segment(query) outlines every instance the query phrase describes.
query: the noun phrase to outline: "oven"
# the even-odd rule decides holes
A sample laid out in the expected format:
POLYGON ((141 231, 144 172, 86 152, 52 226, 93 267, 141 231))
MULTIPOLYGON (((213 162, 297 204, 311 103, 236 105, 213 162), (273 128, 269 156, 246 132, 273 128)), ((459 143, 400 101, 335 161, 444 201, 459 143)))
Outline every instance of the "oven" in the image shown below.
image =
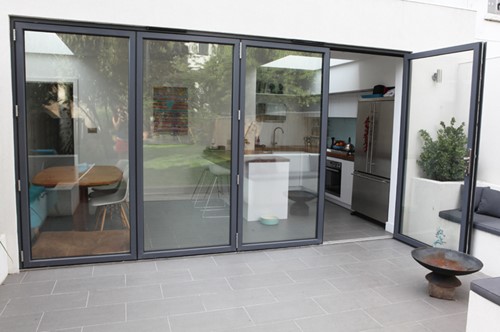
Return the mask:
POLYGON ((326 163, 326 182, 325 189, 326 193, 339 197, 341 193, 341 181, 342 163, 340 162, 334 161, 327 158, 326 163))

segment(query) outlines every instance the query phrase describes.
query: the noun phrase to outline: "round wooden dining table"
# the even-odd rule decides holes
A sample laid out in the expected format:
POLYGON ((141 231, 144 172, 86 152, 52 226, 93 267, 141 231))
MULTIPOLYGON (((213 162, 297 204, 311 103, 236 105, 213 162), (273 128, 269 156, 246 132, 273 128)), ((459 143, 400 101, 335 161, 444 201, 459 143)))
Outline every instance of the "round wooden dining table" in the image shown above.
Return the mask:
POLYGON ((85 230, 88 219, 88 188, 112 184, 122 180, 123 173, 118 167, 105 165, 93 165, 88 168, 80 170, 78 166, 58 166, 46 168, 35 175, 31 181, 33 184, 49 188, 53 188, 59 185, 77 184, 79 187, 80 203, 73 218, 74 230, 85 230))

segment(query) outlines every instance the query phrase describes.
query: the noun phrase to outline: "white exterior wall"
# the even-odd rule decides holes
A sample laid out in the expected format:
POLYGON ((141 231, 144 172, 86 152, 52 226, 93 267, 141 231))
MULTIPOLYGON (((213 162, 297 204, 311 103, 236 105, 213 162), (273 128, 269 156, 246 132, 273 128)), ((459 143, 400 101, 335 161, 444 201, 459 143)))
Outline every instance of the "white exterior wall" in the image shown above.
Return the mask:
MULTIPOLYGON (((49 3, 32 0, 7 0, 0 2, 0 48, 6 51, 0 53, 0 67, 3 74, 0 79, 0 122, 3 126, 0 136, 2 147, 0 151, 0 182, 2 186, 0 233, 6 233, 10 255, 15 257, 18 250, 15 173, 14 168, 14 142, 11 68, 11 36, 9 16, 37 17, 47 19, 173 28, 318 41, 359 46, 418 51, 472 42, 477 39, 500 40, 500 24, 483 20, 487 1, 464 0, 460 1, 420 1, 384 0, 372 1, 358 0, 328 1, 324 0, 273 2, 258 0, 245 2, 229 0, 206 1, 196 0, 179 2, 160 0, 141 2, 127 0, 119 1, 102 1, 92 0, 68 3, 67 1, 54 0, 49 3), (440 5, 429 5, 424 2, 436 3, 440 5), (448 7, 448 5, 460 6, 461 8, 448 7)), ((498 117, 492 101, 484 110, 485 117, 498 117)), ((394 215, 395 193, 391 193, 391 219, 394 215)), ((19 271, 18 262, 13 262, 10 267, 10 272, 19 271)), ((393 178, 396 178, 396 167, 393 167, 393 178)), ((496 54, 492 46, 490 54, 496 54)), ((493 94, 484 98, 494 98, 493 94)), ((483 138, 483 144, 489 140, 483 138)), ((492 129, 491 134, 496 134, 492 129)))

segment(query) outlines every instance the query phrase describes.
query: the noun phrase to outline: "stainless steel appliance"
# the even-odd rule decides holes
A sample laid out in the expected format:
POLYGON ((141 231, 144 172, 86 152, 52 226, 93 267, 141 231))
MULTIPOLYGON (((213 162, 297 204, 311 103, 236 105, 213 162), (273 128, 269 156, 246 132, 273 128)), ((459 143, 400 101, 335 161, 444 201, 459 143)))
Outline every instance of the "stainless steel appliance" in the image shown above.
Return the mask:
POLYGON ((342 164, 343 163, 327 159, 326 162, 326 179, 325 192, 335 196, 340 197, 341 191, 341 180, 342 164))
POLYGON ((388 208, 391 164, 393 119, 394 103, 393 98, 375 98, 377 99, 360 100, 358 104, 358 112, 356 128, 356 140, 357 146, 354 164, 353 183, 353 192, 351 209, 356 212, 381 222, 386 222, 388 218, 388 208))

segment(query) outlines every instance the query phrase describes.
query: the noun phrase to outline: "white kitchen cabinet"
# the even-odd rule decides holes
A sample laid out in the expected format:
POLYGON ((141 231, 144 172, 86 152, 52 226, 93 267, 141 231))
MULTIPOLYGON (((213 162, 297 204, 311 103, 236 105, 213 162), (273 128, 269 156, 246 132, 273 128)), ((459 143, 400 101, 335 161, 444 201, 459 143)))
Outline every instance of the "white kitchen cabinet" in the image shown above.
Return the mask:
POLYGON ((357 116, 358 102, 359 96, 367 93, 355 92, 351 93, 329 94, 329 100, 328 117, 352 118, 356 118, 357 116))

